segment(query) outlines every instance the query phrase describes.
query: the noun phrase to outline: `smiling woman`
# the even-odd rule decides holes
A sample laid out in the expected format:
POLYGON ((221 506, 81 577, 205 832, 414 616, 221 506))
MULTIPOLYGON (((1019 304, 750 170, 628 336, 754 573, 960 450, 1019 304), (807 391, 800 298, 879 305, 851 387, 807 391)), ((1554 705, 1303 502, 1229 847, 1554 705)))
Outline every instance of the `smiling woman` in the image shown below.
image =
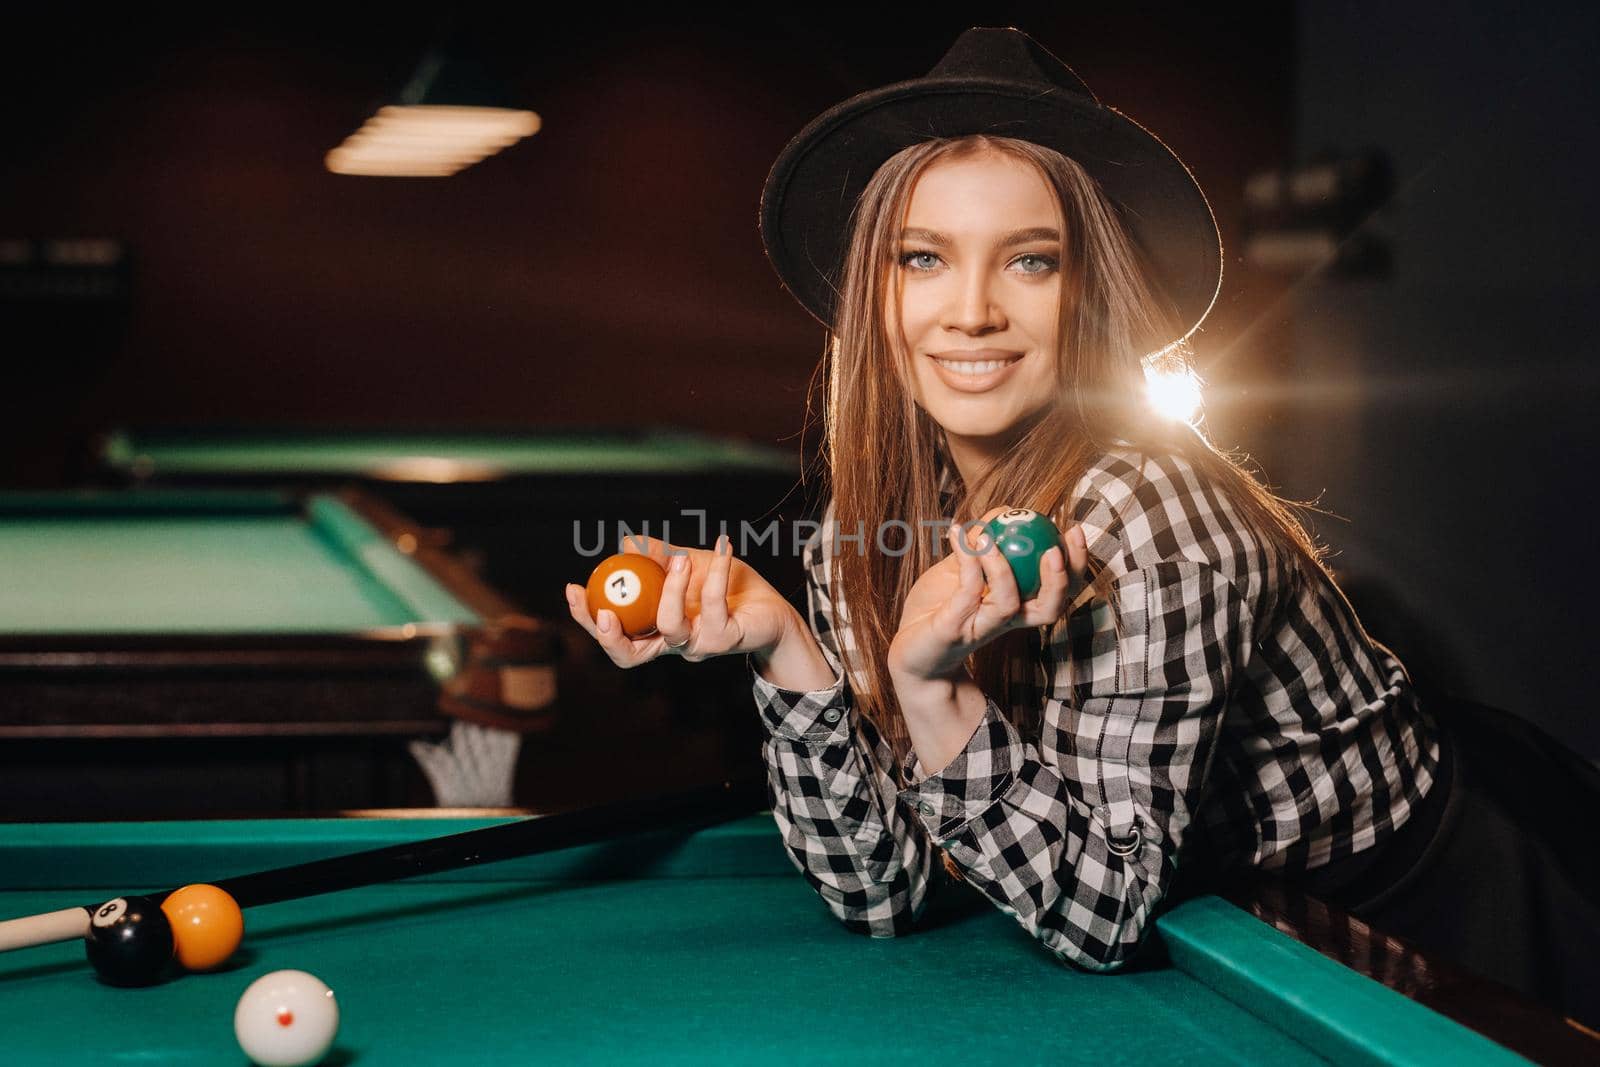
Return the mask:
POLYGON ((1506 974, 1495 953, 1505 939, 1478 919, 1525 884, 1558 887, 1506 920, 1522 955, 1558 981, 1535 991, 1578 1015, 1600 1015, 1581 978, 1593 916, 1564 902, 1585 896, 1510 836, 1489 836, 1450 813, 1493 806, 1464 777, 1465 750, 1419 700, 1403 664, 1364 630, 1293 510, 1189 425, 1153 412, 1144 373, 1153 358, 1178 367, 1220 284, 1220 250, 1212 214, 1190 173, 1153 134, 1101 104, 1064 64, 1017 30, 971 29, 927 77, 865 92, 818 117, 783 150, 763 194, 763 238, 784 284, 829 329, 826 425, 830 506, 806 550, 807 610, 802 617, 728 551, 691 553, 668 575, 656 621, 661 637, 632 642, 573 602, 573 614, 623 667, 671 651, 689 658, 750 653, 775 816, 794 864, 848 928, 881 937, 913 930, 944 871, 977 889, 1059 959, 1093 971, 1117 970, 1144 951, 1161 910, 1183 896, 1258 875, 1312 881, 1323 895, 1482 972, 1506 974), (922 537, 923 531, 985 521, 1012 507, 1052 517, 1064 541, 1042 553, 1039 591, 1025 599, 997 546, 972 536, 922 537), (1449 901, 1416 896, 1423 884, 1448 887, 1449 901), (1430 862, 1445 877, 1418 882, 1430 862))
POLYGON ((1061 224, 1056 198, 1037 170, 1017 157, 978 148, 975 156, 953 158, 924 172, 910 199, 887 317, 898 329, 901 354, 911 367, 913 399, 943 428, 957 466, 968 480, 1011 447, 1014 438, 1051 405, 1059 390, 1056 362, 1061 312, 1061 224), (962 229, 947 235, 936 227, 943 220, 960 220, 962 229))

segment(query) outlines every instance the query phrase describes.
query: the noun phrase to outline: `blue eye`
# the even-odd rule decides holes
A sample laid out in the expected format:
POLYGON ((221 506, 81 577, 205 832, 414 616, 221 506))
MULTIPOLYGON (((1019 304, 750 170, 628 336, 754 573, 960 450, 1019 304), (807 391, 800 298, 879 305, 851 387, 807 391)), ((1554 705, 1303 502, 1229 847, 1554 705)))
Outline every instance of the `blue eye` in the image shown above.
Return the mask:
POLYGON ((919 271, 932 270, 932 265, 924 266, 913 266, 911 260, 925 258, 937 261, 939 257, 934 253, 922 251, 914 251, 901 254, 898 258, 899 265, 919 271))
POLYGON ((1045 274, 1057 268, 1057 261, 1052 257, 1044 254, 1032 253, 1018 257, 1013 263, 1020 263, 1030 260, 1035 261, 1041 264, 1037 269, 1025 269, 1021 273, 1030 274, 1045 274))

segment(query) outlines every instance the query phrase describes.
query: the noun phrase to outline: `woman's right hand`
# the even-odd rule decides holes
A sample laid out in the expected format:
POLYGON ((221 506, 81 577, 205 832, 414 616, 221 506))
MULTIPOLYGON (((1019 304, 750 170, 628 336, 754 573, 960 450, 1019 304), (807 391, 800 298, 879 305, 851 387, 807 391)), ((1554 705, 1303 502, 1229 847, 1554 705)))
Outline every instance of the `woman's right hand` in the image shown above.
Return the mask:
MULTIPOLYGON (((645 553, 667 571, 656 618, 657 633, 636 639, 625 635, 613 611, 602 608, 597 619, 590 616, 584 586, 567 584, 566 597, 572 618, 585 628, 619 667, 630 668, 672 653, 694 662, 721 655, 771 652, 791 630, 799 614, 754 568, 734 558, 727 535, 719 536, 714 550, 680 548, 649 537, 645 553)), ((629 539, 624 551, 637 552, 637 539, 629 539)))

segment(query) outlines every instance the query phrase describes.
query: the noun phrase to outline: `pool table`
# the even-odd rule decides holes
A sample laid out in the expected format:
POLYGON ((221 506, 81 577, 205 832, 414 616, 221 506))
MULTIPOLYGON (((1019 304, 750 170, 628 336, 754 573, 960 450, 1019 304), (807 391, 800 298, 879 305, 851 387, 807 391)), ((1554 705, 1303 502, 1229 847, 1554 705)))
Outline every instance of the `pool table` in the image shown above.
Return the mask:
MULTIPOLYGON (((308 738, 413 738, 444 734, 452 721, 440 712, 441 687, 458 674, 472 633, 513 611, 512 604, 447 555, 422 543, 422 533, 385 504, 359 491, 298 496, 266 490, 0 493, 0 555, 5 571, 0 620, 0 797, 16 804, 19 778, 42 771, 62 742, 134 753, 143 741, 188 739, 215 757, 226 742, 238 751, 262 751, 284 741, 303 749, 308 738)), ((210 788, 224 794, 232 784, 224 774, 210 788)), ((546 655, 555 659, 555 638, 547 634, 546 655)))
MULTIPOLYGON (((177 1064, 243 1063, 230 1030, 234 1003, 249 981, 273 969, 308 969, 335 988, 344 1021, 329 1064, 402 1064, 578 1062, 1123 1063, 1523 1063, 1502 1046, 1330 959, 1234 905, 1211 895, 1188 900, 1158 921, 1171 963, 1112 976, 1080 973, 1054 961, 1011 920, 962 888, 944 898, 914 935, 878 941, 845 931, 789 863, 769 815, 755 814, 696 830, 671 830, 250 909, 245 946, 222 973, 184 976, 141 990, 99 984, 78 944, 64 943, 0 954, 0 1002, 8 1062, 22 1064, 138 1062, 177 1064)), ((500 818, 346 819, 0 826, 0 919, 503 822, 500 818)), ((1540 1055, 1600 1047, 1560 1043, 1540 1055)))
POLYGON ((763 531, 774 521, 788 540, 752 545, 746 558, 784 591, 798 593, 802 577, 794 544, 792 521, 805 517, 798 452, 675 427, 608 427, 499 430, 252 429, 214 428, 116 429, 95 440, 91 462, 102 478, 114 485, 322 489, 356 483, 425 527, 447 532, 452 550, 473 561, 489 584, 539 614, 558 610, 561 584, 583 578, 599 560, 594 551, 603 541, 609 550, 624 529, 662 534, 681 544, 708 548, 722 522, 736 538, 742 521, 763 531))
POLYGON ((92 446, 92 468, 111 487, 262 488, 317 492, 353 484, 423 527, 425 541, 466 562, 484 582, 529 614, 556 625, 563 639, 562 690, 578 708, 602 710, 562 716, 536 748, 525 748, 518 772, 517 803, 540 808, 584 799, 594 777, 583 770, 600 750, 613 753, 613 776, 645 791, 728 777, 758 759, 759 732, 743 657, 727 657, 691 665, 671 656, 626 672, 616 669, 567 618, 563 586, 583 582, 625 529, 670 536, 676 543, 708 547, 723 523, 735 537, 746 522, 755 531, 741 556, 797 605, 803 605, 803 576, 798 547, 815 500, 806 500, 798 451, 668 425, 482 429, 258 428, 220 427, 115 429, 92 446), (668 744, 681 755, 670 768, 652 754, 668 744))
POLYGON ((511 608, 496 592, 422 547, 396 514, 360 492, 299 497, 273 492, 0 493, 0 558, 6 559, 6 596, 0 599, 0 684, 10 698, 0 716, 0 739, 84 736, 132 738, 154 732, 247 735, 352 731, 410 733, 442 725, 435 707, 439 682, 452 671, 451 654, 463 632, 511 608))

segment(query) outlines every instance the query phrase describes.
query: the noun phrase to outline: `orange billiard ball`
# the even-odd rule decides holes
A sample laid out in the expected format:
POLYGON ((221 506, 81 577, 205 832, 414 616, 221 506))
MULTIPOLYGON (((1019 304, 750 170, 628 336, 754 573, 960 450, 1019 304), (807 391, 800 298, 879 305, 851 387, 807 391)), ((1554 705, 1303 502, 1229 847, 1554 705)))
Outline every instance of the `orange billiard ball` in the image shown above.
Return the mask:
POLYGON ((647 556, 635 553, 618 553, 601 562, 589 577, 586 588, 587 604, 591 617, 597 619, 600 610, 609 609, 615 613, 625 635, 636 638, 648 636, 656 632, 656 615, 666 575, 660 565, 647 556))
POLYGON ((217 967, 230 958, 241 943, 243 935, 243 919, 241 909, 232 896, 214 885, 193 884, 177 889, 163 901, 161 907, 172 929, 176 960, 188 971, 203 971, 217 967))

